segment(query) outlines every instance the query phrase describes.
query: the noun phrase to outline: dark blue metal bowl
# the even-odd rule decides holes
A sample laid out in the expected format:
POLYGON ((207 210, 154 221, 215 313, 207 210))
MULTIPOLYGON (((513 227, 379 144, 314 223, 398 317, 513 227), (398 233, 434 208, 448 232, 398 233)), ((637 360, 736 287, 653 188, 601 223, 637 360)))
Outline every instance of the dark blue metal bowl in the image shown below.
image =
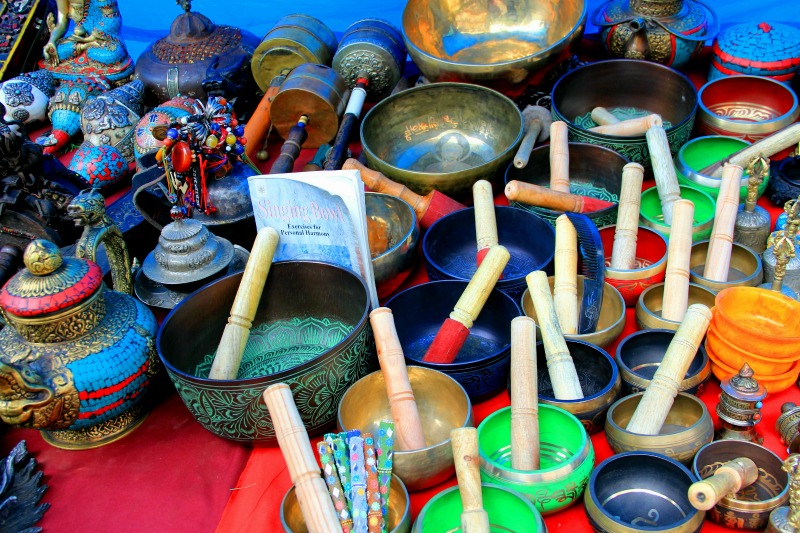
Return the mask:
POLYGON ((423 362, 422 358, 443 322, 449 315, 467 285, 465 281, 446 280, 426 283, 412 287, 395 295, 386 304, 393 312, 397 333, 408 364, 418 365, 440 371, 450 376, 462 385, 473 402, 488 398, 506 386, 509 377, 510 363, 510 321, 522 313, 515 300, 496 289, 492 291, 482 311, 470 331, 470 335, 453 363, 441 364, 423 362))
MULTIPOLYGON (((549 275, 553 274, 553 263, 555 243, 555 233, 553 227, 536 214, 515 207, 495 206, 495 214, 497 222, 499 243, 508 249, 511 258, 495 288, 518 301, 526 288, 525 276, 534 270, 544 270, 549 275)), ((469 280, 477 269, 476 258, 477 249, 475 231, 474 208, 467 208, 452 213, 440 219, 429 228, 423 239, 423 251, 428 275, 431 280, 469 280)))

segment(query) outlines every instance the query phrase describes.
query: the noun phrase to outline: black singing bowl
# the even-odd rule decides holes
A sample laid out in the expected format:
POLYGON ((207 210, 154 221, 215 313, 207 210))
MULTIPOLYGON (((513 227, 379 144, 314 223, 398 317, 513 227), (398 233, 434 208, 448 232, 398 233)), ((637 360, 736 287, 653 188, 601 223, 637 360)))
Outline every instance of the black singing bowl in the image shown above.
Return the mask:
POLYGON ((271 417, 260 395, 272 384, 284 382, 289 385, 304 424, 310 435, 317 435, 335 424, 339 401, 349 387, 377 367, 368 316, 370 305, 366 285, 356 274, 331 264, 303 261, 284 261, 272 265, 261 297, 237 378, 233 380, 214 380, 207 377, 243 273, 232 274, 208 284, 183 300, 165 319, 156 339, 157 350, 181 398, 195 419, 206 429, 220 437, 236 441, 276 444, 271 417))

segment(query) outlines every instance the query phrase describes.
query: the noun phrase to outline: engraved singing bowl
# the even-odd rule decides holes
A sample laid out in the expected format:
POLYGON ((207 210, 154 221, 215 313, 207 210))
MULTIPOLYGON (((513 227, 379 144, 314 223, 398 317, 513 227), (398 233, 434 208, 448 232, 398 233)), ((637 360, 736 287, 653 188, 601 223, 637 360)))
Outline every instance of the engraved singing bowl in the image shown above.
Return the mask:
MULTIPOLYGON (((452 378, 438 371, 418 366, 408 366, 408 377, 416 402, 427 447, 416 450, 399 450, 395 448, 393 459, 393 473, 399 477, 411 493, 439 484, 452 476, 455 470, 450 440, 450 430, 457 428, 474 426, 471 402, 463 387, 452 378)), ((347 390, 338 405, 338 427, 340 431, 357 429, 363 432, 377 432, 381 420, 392 419, 383 373, 376 371, 362 378, 347 390)))
POLYGON ((389 296, 407 278, 413 267, 419 241, 420 231, 416 214, 410 205, 402 199, 387 194, 367 192, 365 198, 368 234, 373 270, 378 292, 380 299, 389 296))
POLYGON ((755 287, 761 284, 763 276, 763 271, 761 258, 749 248, 737 243, 732 243, 729 272, 726 281, 722 282, 712 280, 703 276, 709 244, 708 240, 693 243, 690 254, 690 282, 704 287, 716 293, 729 287, 737 287, 744 286, 755 287))
MULTIPOLYGON (((570 142, 569 149, 570 188, 572 193, 596 198, 614 203, 614 205, 597 211, 583 213, 599 227, 616 223, 621 182, 622 169, 629 161, 626 157, 608 148, 585 143, 576 143, 570 142)), ((505 175, 505 183, 514 180, 550 188, 550 174, 549 145, 535 147, 530 154, 529 161, 525 168, 519 169, 512 164, 508 165, 505 175)), ((535 213, 554 225, 556 220, 563 212, 513 201, 510 205, 535 213)))
POLYGON ((403 34, 409 54, 426 78, 432 81, 460 81, 491 85, 517 84, 526 80, 532 74, 556 63, 574 45, 581 41, 586 21, 587 8, 585 0, 551 0, 544 2, 529 0, 507 4, 478 4, 464 0, 446 2, 442 0, 410 0, 403 11, 403 34))
POLYGON ((601 533, 633 533, 657 531, 661 533, 695 533, 702 528, 705 513, 694 508, 688 500, 688 488, 697 478, 685 466, 667 457, 655 453, 627 452, 609 458, 598 465, 590 478, 584 499, 585 512, 594 531, 601 533))
POLYGON ((664 281, 666 265, 667 247, 667 239, 657 231, 642 226, 638 227, 635 256, 634 268, 630 270, 610 268, 616 225, 609 225, 599 229, 606 261, 605 282, 615 287, 621 295, 627 307, 634 307, 641 293, 647 288, 653 285, 664 281))
POLYGON ((757 375, 778 375, 789 371, 796 361, 800 359, 800 350, 795 354, 787 358, 775 358, 768 352, 753 353, 743 349, 738 346, 737 338, 720 330, 714 321, 709 324, 705 344, 717 360, 731 368, 741 368, 746 361, 757 375))
MULTIPOLYGON (((692 229, 692 241, 696 242, 708 239, 712 233, 716 202, 709 194, 689 186, 680 185, 680 198, 692 201, 695 207, 692 229)), ((654 186, 642 192, 641 199, 639 224, 657 231, 668 238, 670 233, 670 226, 664 223, 662 208, 658 194, 657 187, 654 186)))
POLYGON ((370 306, 367 289, 363 281, 353 272, 330 264, 305 261, 284 261, 272 265, 261 297, 237 378, 233 380, 208 379, 208 373, 242 277, 242 272, 226 276, 194 292, 174 308, 163 322, 156 340, 158 353, 182 400, 194 418, 206 429, 220 437, 240 442, 277 443, 271 419, 261 395, 269 385, 284 382, 289 384, 303 422, 310 435, 319 435, 336 423, 336 405, 349 386, 376 368, 377 364, 368 317, 370 306))
MULTIPOLYGON (((541 515, 530 501, 517 492, 493 484, 481 483, 482 506, 488 515, 490 531, 507 532, 546 533, 547 528, 541 515)), ((423 533, 462 532, 460 518, 463 508, 458 486, 453 486, 438 493, 425 504, 414 522, 412 533, 423 533)))
POLYGON ((466 281, 446 280, 426 283, 414 286, 399 293, 385 303, 393 312, 396 329, 407 363, 440 371, 452 377, 462 385, 472 401, 478 402, 491 397, 507 385, 510 369, 510 320, 522 314, 516 302, 507 295, 496 289, 492 290, 482 310, 470 330, 469 335, 452 363, 431 363, 422 360, 443 322, 450 314, 468 284, 466 281))
MULTIPOLYGON (((595 332, 580 334, 564 334, 565 339, 581 341, 601 347, 606 347, 613 343, 621 334, 626 322, 626 310, 625 303, 619 291, 606 281, 603 286, 603 299, 595 332)), ((536 311, 527 288, 521 298, 521 306, 525 315, 537 321, 536 311)), ((577 302, 582 301, 584 286, 584 275, 577 275, 577 302)), ((548 282, 552 294, 555 277, 549 275, 548 282)), ((537 340, 541 340, 541 330, 537 327, 536 332, 537 340)))
POLYGON ((646 451, 665 455, 684 464, 688 465, 699 449, 713 440, 714 432, 713 421, 703 401, 692 395, 681 392, 676 397, 659 434, 655 435, 645 435, 629 432, 626 428, 644 393, 637 393, 624 397, 611 406, 606 416, 605 434, 609 445, 615 453, 630 451, 646 451))
MULTIPOLYGON (((402 481, 396 474, 392 474, 389 490, 389 505, 387 519, 387 529, 389 533, 409 533, 412 525, 411 519, 410 500, 408 492, 402 481)), ((294 486, 293 485, 284 496, 281 503, 280 514, 281 523, 285 533, 309 533, 298 502, 294 486)))
MULTIPOLYGON (((661 329, 636 331, 625 338, 617 345, 615 360, 620 373, 624 395, 642 392, 648 387, 654 375, 661 363, 668 347, 674 336, 674 331, 661 329)), ((702 393, 705 382, 711 377, 711 365, 704 346, 700 345, 684 377, 679 386, 679 392, 683 392, 697 396, 702 393)))
POLYGON ((758 468, 758 477, 753 484, 731 495, 726 496, 708 512, 708 518, 729 528, 761 531, 766 527, 772 510, 788 503, 789 495, 789 482, 788 473, 782 470, 783 461, 775 453, 755 443, 741 440, 720 440, 708 444, 699 450, 692 464, 693 473, 700 479, 709 478, 722 464, 740 457, 751 458, 758 468))
POLYGON ((489 415, 478 427, 481 479, 485 482, 516 491, 530 500, 542 514, 546 515, 560 510, 577 502, 580 498, 593 468, 595 455, 591 441, 584 427, 577 418, 561 408, 539 403, 540 468, 536 470, 522 470, 511 468, 511 407, 505 407, 489 415))
POLYGON ((471 186, 480 179, 491 180, 497 171, 511 161, 523 135, 523 120, 520 111, 512 101, 498 92, 484 87, 459 83, 435 83, 404 90, 381 101, 366 114, 361 124, 360 135, 363 151, 369 167, 423 195, 435 189, 457 199, 471 197, 471 186))
MULTIPOLYGON (((510 254, 510 259, 495 287, 517 301, 527 287, 525 276, 533 271, 543 270, 549 274, 553 272, 553 262, 555 247, 555 233, 553 227, 536 214, 512 207, 494 206, 499 243, 507 248, 510 254)), ((423 239, 422 248, 429 280, 470 280, 477 269, 476 256, 477 248, 475 232, 475 212, 473 208, 465 208, 444 216, 429 227, 423 239)))
POLYGON ((553 119, 567 122, 570 141, 591 143, 605 146, 622 154, 632 161, 642 164, 649 171, 651 164, 645 134, 633 136, 614 136, 592 132, 587 129, 598 125, 590 118, 591 110, 598 106, 603 106, 619 118, 624 119, 655 113, 662 117, 669 144, 673 155, 687 142, 691 134, 697 107, 697 94, 693 84, 686 76, 668 67, 648 61, 618 59, 595 62, 571 71, 560 78, 553 88, 551 96, 553 119))
MULTIPOLYGON (((635 316, 638 329, 666 329, 676 331, 681 322, 663 318, 661 314, 663 307, 664 282, 650 287, 641 293, 635 309, 635 316)), ((688 305, 699 303, 703 304, 710 308, 714 306, 715 293, 702 286, 690 283, 688 291, 688 305)))

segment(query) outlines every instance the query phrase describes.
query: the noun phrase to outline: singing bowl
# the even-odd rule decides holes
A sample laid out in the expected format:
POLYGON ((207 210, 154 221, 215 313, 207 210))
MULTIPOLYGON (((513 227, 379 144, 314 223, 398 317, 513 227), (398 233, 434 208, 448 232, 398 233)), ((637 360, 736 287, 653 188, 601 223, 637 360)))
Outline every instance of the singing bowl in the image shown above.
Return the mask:
POLYGON ((708 518, 729 528, 762 531, 767 525, 771 511, 776 508, 788 504, 789 494, 789 476, 782 468, 783 461, 773 452, 755 443, 741 440, 720 440, 706 445, 698 451, 692 464, 692 471, 700 480, 712 476, 717 469, 725 463, 740 457, 749 457, 758 466, 758 477, 754 483, 738 492, 724 497, 715 507, 708 511, 708 518))
POLYGON ((655 113, 661 116, 672 153, 676 153, 681 146, 687 142, 691 134, 697 107, 697 94, 691 81, 681 73, 663 65, 647 61, 618 59, 591 63, 565 74, 554 86, 551 95, 553 119, 567 122, 570 141, 598 144, 619 152, 630 160, 641 164, 646 168, 651 167, 649 150, 644 134, 624 137, 595 133, 587 130, 597 125, 591 118, 591 110, 601 105, 621 118, 630 118, 655 113))
POLYGON ((584 499, 585 510, 590 523, 594 530, 600 533, 632 533, 657 531, 661 533, 695 533, 702 528, 705 513, 694 508, 688 500, 688 488, 697 478, 685 466, 665 456, 653 453, 630 452, 612 456, 605 460, 595 469, 590 478, 584 499))
MULTIPOLYGON (((712 233, 716 202, 709 194, 689 186, 679 185, 681 199, 688 199, 694 203, 694 215, 692 229, 692 241, 697 242, 708 239, 712 233)), ((642 192, 641 199, 639 224, 657 231, 668 238, 670 234, 670 226, 664 223, 662 207, 656 186, 654 186, 642 192)))
MULTIPOLYGON (((401 479, 397 475, 392 474, 389 490, 389 505, 387 519, 387 529, 389 533, 409 533, 411 529, 411 521, 410 500, 408 492, 401 479)), ((285 495, 281 503, 280 514, 281 523, 285 533, 308 533, 308 529, 302 514, 294 487, 293 485, 285 495)))
POLYGON ((552 0, 548 2, 531 2, 499 8, 488 4, 475 4, 466 0, 451 2, 440 0, 410 0, 403 11, 403 35, 410 57, 429 81, 459 81, 482 84, 501 82, 517 84, 526 80, 530 74, 550 66, 559 60, 567 49, 580 42, 586 22, 587 8, 585 0, 552 0))
MULTIPOLYGON (((624 396, 639 392, 643 392, 649 385, 655 373, 659 367, 670 343, 673 339, 675 332, 671 330, 660 329, 636 331, 625 338, 618 344, 615 358, 621 377, 624 396)), ((686 373, 679 386, 679 392, 683 392, 697 396, 702 393, 705 383, 711 376, 710 362, 704 346, 700 345, 686 373)))
POLYGON ((616 288, 621 295, 627 307, 634 307, 641 293, 647 288, 653 285, 664 281, 666 265, 667 247, 667 241, 663 235, 656 231, 642 226, 638 228, 635 257, 634 268, 629 270, 610 268, 616 224, 600 228, 599 232, 601 237, 606 261, 605 282, 616 288))
MULTIPOLYGON (((619 336, 624 328, 626 321, 626 309, 624 301, 618 290, 609 283, 604 283, 603 290, 603 298, 596 330, 590 333, 580 334, 567 334, 563 336, 567 339, 581 341, 601 347, 605 347, 613 343, 619 336)), ((521 306, 525 315, 537 321, 536 311, 528 291, 526 289, 521 298, 521 306)), ((582 301, 584 286, 584 275, 577 275, 577 298, 578 302, 582 301)), ((548 276, 548 282, 552 293, 555 276, 548 276)), ((537 327, 536 332, 537 340, 541 340, 541 330, 537 327)))
MULTIPOLYGON (((487 513, 491 531, 538 533, 547 533, 547 528, 541 515, 530 501, 515 491, 491 484, 482 483, 481 488, 483 508, 487 513)), ((425 504, 414 523, 411 533, 437 533, 462 531, 460 518, 463 508, 458 486, 453 486, 438 493, 425 504)))
POLYGON ((415 212, 409 204, 401 199, 387 194, 367 192, 365 198, 369 244, 372 258, 372 265, 379 297, 384 298, 393 292, 409 275, 413 267, 420 234, 419 226, 415 212))
MULTIPOLYGON (((463 387, 450 377, 438 371, 417 366, 408 366, 408 374, 422 424, 427 447, 421 449, 403 451, 395 449, 393 459, 393 471, 403 482, 408 490, 412 492, 424 489, 440 483, 452 476, 455 470, 450 441, 450 431, 455 428, 474 426, 471 403, 463 387)), ((365 376, 349 388, 338 404, 338 426, 340 431, 357 429, 363 432, 377 432, 381 420, 392 419, 391 411, 386 393, 386 386, 382 373, 378 371, 365 376)))
POLYGON ((523 118, 518 108, 510 99, 495 91, 484 87, 459 83, 435 83, 404 90, 381 101, 366 114, 361 124, 360 135, 363 151, 369 166, 423 196, 434 189, 457 199, 471 197, 471 186, 480 179, 491 180, 497 170, 504 167, 513 157, 523 135, 523 118))
MULTIPOLYGON (((517 301, 526 289, 525 275, 540 269, 552 274, 555 245, 555 233, 552 226, 535 214, 511 207, 495 206, 494 211, 496 219, 499 243, 506 247, 510 253, 510 259, 495 287, 517 301)), ((429 280, 470 280, 477 269, 476 256, 477 247, 475 237, 475 212, 473 208, 467 208, 452 213, 438 220, 428 229, 423 239, 422 247, 429 280)))
MULTIPOLYGON (((706 193, 716 201, 722 179, 699 172, 704 168, 725 158, 752 143, 738 138, 715 135, 693 138, 682 146, 674 158, 674 164, 679 182, 706 193)), ((741 179, 740 196, 740 203, 746 199, 749 175, 745 172, 741 179)), ((769 179, 769 173, 758 187, 758 197, 762 195, 766 189, 769 179)))
MULTIPOLYGON (((583 213, 599 227, 616 223, 621 182, 620 178, 624 165, 630 161, 613 150, 600 146, 584 143, 569 143, 570 192, 615 203, 610 207, 593 212, 583 213)), ((514 180, 550 188, 550 175, 549 145, 535 147, 530 155, 529 163, 521 170, 510 164, 505 173, 505 183, 514 180)), ((509 204, 536 213, 555 227, 555 221, 563 212, 526 204, 514 201, 509 204)))
POLYGON ((713 440, 714 432, 713 422, 703 401, 692 395, 680 392, 676 397, 659 434, 655 435, 645 435, 629 432, 626 428, 644 393, 636 393, 622 398, 612 405, 607 414, 605 429, 606 438, 612 450, 616 453, 628 451, 645 451, 662 454, 688 465, 701 447, 713 440))
MULTIPOLYGON (((788 371, 777 375, 771 374, 764 375, 754 374, 753 378, 766 388, 768 394, 775 394, 783 391, 793 386, 800 375, 800 361, 795 361, 788 371)), ((707 352, 711 363, 711 368, 712 372, 717 379, 721 381, 726 378, 739 372, 739 368, 734 368, 721 361, 710 347, 706 345, 707 352)))
POLYGON ((722 135, 741 138, 751 142, 759 140, 794 123, 800 115, 797 96, 787 85, 766 77, 757 76, 737 75, 713 80, 706 83, 698 92, 697 130, 699 135, 722 135))
POLYGON ((398 336, 408 364, 418 365, 443 372, 459 382, 473 401, 480 401, 493 395, 507 385, 510 367, 510 320, 522 314, 516 302, 507 295, 497 290, 492 290, 465 343, 453 363, 430 363, 422 360, 428 348, 443 322, 450 314, 468 283, 464 281, 437 281, 414 286, 399 293, 386 302, 386 306, 392 309, 398 336))
POLYGON ((800 302, 771 290, 752 287, 734 287, 722 291, 716 295, 716 305, 712 312, 712 319, 720 330, 725 332, 726 336, 736 339, 737 346, 749 352, 769 354, 776 358, 793 357, 800 352, 800 302))
POLYGON ((182 400, 194 418, 206 429, 220 437, 241 442, 277 443, 270 415, 260 395, 269 385, 283 382, 289 384, 303 422, 310 435, 317 435, 335 424, 337 404, 349 386, 376 368, 376 359, 368 317, 370 306, 366 285, 354 272, 325 263, 286 261, 272 264, 257 310, 237 378, 233 380, 208 379, 208 373, 242 277, 242 273, 231 274, 209 284, 190 295, 174 308, 163 322, 156 340, 158 353, 182 400))
POLYGON ((729 272, 726 281, 722 282, 713 280, 703 276, 709 245, 709 240, 693 243, 690 254, 690 282, 704 287, 715 293, 730 287, 755 287, 761 284, 763 277, 762 259, 749 248, 737 243, 732 243, 729 272))
POLYGON ((706 345, 718 360, 731 368, 740 368, 747 362, 752 369, 754 373, 760 375, 778 375, 788 372, 796 361, 800 358, 800 353, 786 359, 773 357, 768 353, 755 354, 742 349, 736 345, 736 338, 727 336, 722 330, 717 329, 716 324, 712 321, 709 326, 706 336, 706 345))
POLYGON ((539 408, 540 468, 536 470, 522 470, 511 468, 511 407, 505 407, 489 415, 478 427, 481 478, 484 482, 516 491, 531 501, 541 513, 545 515, 556 512, 577 502, 580 498, 593 468, 595 455, 590 438, 579 420, 561 408, 540 403, 539 408))
MULTIPOLYGON (((666 329, 676 331, 681 322, 666 319, 661 316, 663 305, 664 282, 650 287, 642 292, 636 306, 635 313, 638 329, 666 329)), ((714 306, 715 298, 715 293, 704 287, 690 283, 688 293, 688 305, 700 303, 710 308, 714 306)))

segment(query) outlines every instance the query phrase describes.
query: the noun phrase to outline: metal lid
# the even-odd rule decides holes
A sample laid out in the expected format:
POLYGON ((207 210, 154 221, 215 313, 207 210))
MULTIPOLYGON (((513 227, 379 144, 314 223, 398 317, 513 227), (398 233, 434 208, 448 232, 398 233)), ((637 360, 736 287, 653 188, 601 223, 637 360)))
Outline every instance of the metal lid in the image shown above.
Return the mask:
POLYGON ((740 370, 738 374, 735 374, 723 380, 720 386, 723 392, 734 398, 750 402, 757 402, 764 399, 767 395, 767 391, 765 387, 757 382, 754 376, 754 372, 746 362, 740 370))

